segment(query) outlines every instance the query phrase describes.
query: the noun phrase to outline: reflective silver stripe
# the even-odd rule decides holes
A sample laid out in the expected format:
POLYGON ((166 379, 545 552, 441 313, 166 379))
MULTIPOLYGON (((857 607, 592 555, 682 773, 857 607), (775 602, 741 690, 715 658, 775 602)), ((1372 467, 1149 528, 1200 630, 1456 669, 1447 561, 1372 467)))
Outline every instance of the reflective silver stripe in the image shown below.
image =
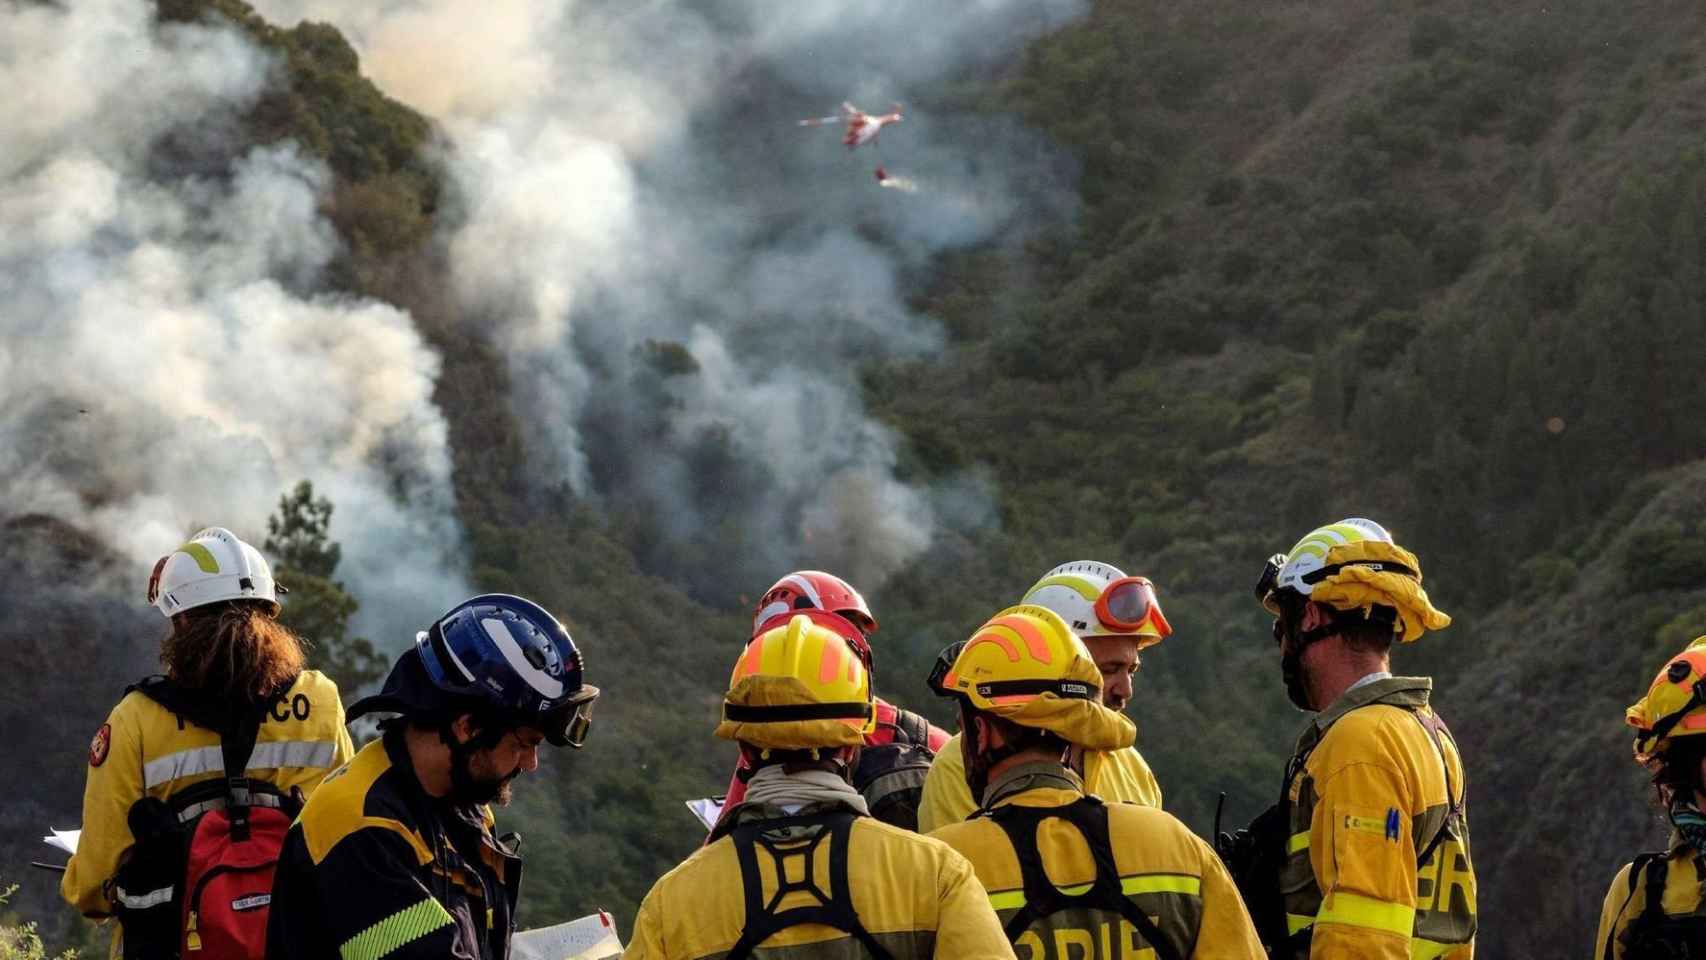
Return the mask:
MULTIPOLYGON (((258 743, 252 752, 248 765, 249 770, 274 769, 288 767, 331 768, 336 754, 336 744, 331 741, 280 741, 258 743)), ((158 758, 144 765, 144 785, 149 788, 184 777, 213 772, 223 772, 223 759, 220 746, 208 746, 181 751, 158 758)))
POLYGON ((174 891, 174 887, 167 887, 154 890, 144 894, 133 895, 120 888, 114 887, 115 892, 118 902, 127 909, 140 910, 165 904, 170 902, 174 891))
MULTIPOLYGON (((186 823, 211 810, 222 809, 226 806, 226 799, 221 797, 212 799, 191 805, 179 813, 179 820, 186 823)), ((257 807, 282 808, 283 802, 281 797, 268 793, 250 792, 249 805, 257 807)))

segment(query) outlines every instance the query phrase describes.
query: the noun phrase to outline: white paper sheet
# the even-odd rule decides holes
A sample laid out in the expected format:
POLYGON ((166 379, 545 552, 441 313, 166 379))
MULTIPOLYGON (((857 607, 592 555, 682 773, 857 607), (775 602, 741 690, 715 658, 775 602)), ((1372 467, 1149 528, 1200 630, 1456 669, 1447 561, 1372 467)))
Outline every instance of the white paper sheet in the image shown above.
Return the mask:
POLYGON ((621 955, 623 949, 610 914, 601 910, 594 914, 566 923, 516 933, 512 939, 511 960, 613 960, 621 955))
POLYGON ((68 854, 75 855, 80 837, 81 830, 60 830, 56 828, 50 828, 50 834, 42 838, 43 842, 68 854))
POLYGON ((697 817, 707 830, 713 829, 720 817, 724 806, 724 797, 716 797, 686 801, 685 804, 693 814, 697 817))

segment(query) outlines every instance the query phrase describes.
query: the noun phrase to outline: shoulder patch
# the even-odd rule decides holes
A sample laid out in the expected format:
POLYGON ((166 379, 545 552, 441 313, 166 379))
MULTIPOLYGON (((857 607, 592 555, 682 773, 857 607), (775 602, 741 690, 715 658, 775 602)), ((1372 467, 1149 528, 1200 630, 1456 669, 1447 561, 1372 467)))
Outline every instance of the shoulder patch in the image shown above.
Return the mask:
POLYGON ((110 723, 103 723, 97 731, 91 741, 89 751, 89 764, 92 768, 101 766, 107 758, 110 749, 111 729, 110 723))

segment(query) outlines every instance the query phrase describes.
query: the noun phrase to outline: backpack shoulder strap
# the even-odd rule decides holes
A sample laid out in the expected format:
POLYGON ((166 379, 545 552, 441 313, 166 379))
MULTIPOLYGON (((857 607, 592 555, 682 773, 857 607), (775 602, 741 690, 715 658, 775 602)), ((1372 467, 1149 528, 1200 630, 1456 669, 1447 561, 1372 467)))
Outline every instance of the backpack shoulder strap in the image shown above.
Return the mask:
POLYGON ((725 956, 727 960, 747 960, 760 943, 782 930, 805 923, 823 924, 848 934, 860 942, 876 960, 893 960, 892 956, 864 927, 853 908, 848 869, 851 828, 858 815, 845 810, 747 823, 734 827, 728 835, 734 843, 741 871, 745 908, 745 920, 741 937, 725 956), (829 842, 830 890, 827 894, 815 884, 812 862, 819 844, 829 842), (772 859, 778 883, 777 891, 768 901, 763 897, 757 850, 762 847, 772 859), (814 836, 796 841, 772 840, 765 834, 797 826, 821 826, 814 836), (803 891, 817 901, 816 905, 778 909, 786 894, 803 891), (785 860, 795 857, 804 858, 799 880, 790 882, 785 860))
MULTIPOLYGON (((247 778, 246 772, 267 707, 276 697, 290 689, 298 677, 289 677, 276 689, 257 703, 236 705, 220 702, 200 692, 186 688, 165 676, 155 674, 127 687, 127 691, 139 692, 175 713, 219 734, 224 775, 222 795, 232 819, 232 831, 235 839, 246 839, 248 832, 248 808, 252 805, 256 791, 247 778)), ((205 805, 206 799, 199 793, 186 799, 194 802, 183 806, 205 805)), ((278 792, 270 788, 261 792, 278 792)))
POLYGON ((1646 893, 1643 917, 1654 919, 1662 918, 1664 914, 1662 900, 1668 876, 1669 855, 1653 855, 1645 865, 1646 893))
POLYGON ((1466 803, 1467 784, 1460 784, 1454 799, 1450 763, 1443 748, 1442 736, 1455 744, 1455 740, 1442 720, 1430 710, 1425 714, 1417 709, 1410 712, 1429 735, 1441 760, 1449 807, 1444 821, 1424 849, 1417 855, 1417 868, 1426 863, 1450 832, 1454 824, 1460 820, 1466 803))
MULTIPOLYGON (((1619 909, 1617 916, 1622 916, 1634 898, 1640 879, 1654 861, 1663 864, 1666 859, 1666 853, 1643 853, 1636 856, 1630 866, 1628 877, 1628 891, 1625 901, 1619 909)), ((1614 921, 1603 946, 1602 960, 1614 960, 1614 943, 1616 935, 1616 925, 1614 921)), ((1654 901, 1652 897, 1653 879, 1649 874, 1648 879, 1649 888, 1648 909, 1654 901)), ((1664 880, 1663 871, 1661 870, 1658 881, 1661 899, 1664 880)))
POLYGON ((150 675, 125 688, 126 693, 137 692, 152 700, 181 718, 190 720, 200 726, 217 731, 222 726, 222 709, 217 709, 211 701, 180 685, 165 675, 150 675))
POLYGON ((1009 803, 994 810, 988 816, 1007 834, 1020 867, 1025 904, 1006 924, 1005 935, 1014 943, 1034 923, 1062 910, 1076 907, 1108 910, 1119 914, 1141 934, 1160 960, 1181 960, 1177 950, 1142 910, 1125 895, 1114 859, 1105 804, 1093 796, 1085 796, 1063 807, 1027 807, 1009 803), (1096 877, 1088 890, 1075 895, 1065 894, 1049 878, 1036 841, 1037 830, 1043 821, 1052 818, 1068 821, 1082 834, 1094 860, 1096 877))

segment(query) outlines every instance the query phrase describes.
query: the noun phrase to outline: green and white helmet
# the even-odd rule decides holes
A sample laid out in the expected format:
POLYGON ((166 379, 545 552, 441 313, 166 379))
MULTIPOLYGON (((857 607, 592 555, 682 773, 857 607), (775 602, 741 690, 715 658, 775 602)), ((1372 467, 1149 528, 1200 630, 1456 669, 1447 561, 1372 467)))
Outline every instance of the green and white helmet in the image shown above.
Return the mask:
POLYGON ((258 550, 222 527, 210 527, 197 532, 188 541, 157 561, 148 582, 147 600, 169 618, 184 611, 216 602, 247 599, 258 600, 271 604, 276 614, 278 594, 287 592, 275 583, 268 562, 258 550))
POLYGON ((1114 636, 1134 636, 1142 647, 1158 642, 1172 632, 1162 612, 1152 583, 1144 577, 1130 576, 1116 566, 1096 561, 1075 561, 1054 567, 1029 589, 1020 602, 1044 607, 1059 615, 1079 637, 1114 636))
POLYGON ((1365 518, 1349 518, 1312 530, 1286 553, 1268 558, 1255 589, 1257 599, 1275 618, 1286 616, 1288 606, 1295 612, 1297 604, 1285 601, 1305 599, 1347 614, 1354 611, 1365 620, 1379 608, 1391 609, 1395 632, 1403 642, 1412 642, 1426 631, 1444 629, 1451 618, 1433 606, 1422 586, 1422 571, 1416 555, 1398 545, 1385 527, 1365 518))
POLYGON ((1328 565, 1327 554, 1336 547, 1348 544, 1366 542, 1394 543, 1392 536, 1381 524, 1364 518, 1349 518, 1317 528, 1303 537, 1285 555, 1285 561, 1279 570, 1274 585, 1276 589, 1290 589, 1306 597, 1313 592, 1316 578, 1310 575, 1322 570, 1328 565))

